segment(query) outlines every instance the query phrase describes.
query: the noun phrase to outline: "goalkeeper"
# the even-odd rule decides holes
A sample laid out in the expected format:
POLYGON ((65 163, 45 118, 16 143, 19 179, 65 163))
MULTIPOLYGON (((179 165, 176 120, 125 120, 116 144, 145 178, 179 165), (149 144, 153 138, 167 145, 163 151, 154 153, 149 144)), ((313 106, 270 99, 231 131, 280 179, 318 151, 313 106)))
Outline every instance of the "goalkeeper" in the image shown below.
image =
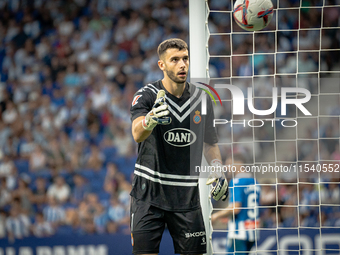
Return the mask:
POLYGON ((260 194, 260 186, 256 185, 256 181, 253 177, 251 173, 241 173, 241 167, 245 162, 243 155, 239 154, 234 154, 233 158, 234 162, 230 159, 227 160, 226 164, 230 164, 234 163, 237 169, 235 178, 229 182, 230 191, 229 204, 226 210, 221 210, 218 212, 213 214, 211 219, 213 224, 218 224, 219 218, 228 217, 228 224, 227 245, 226 252, 235 253, 241 255, 249 254, 249 252, 254 245, 256 236, 255 233, 255 228, 258 227, 259 207, 258 209, 260 194))
MULTIPOLYGON (((202 91, 186 81, 189 67, 189 56, 187 44, 182 39, 168 39, 160 44, 158 48, 158 66, 163 72, 165 78, 146 85, 135 94, 131 106, 132 132, 134 139, 138 144, 138 157, 135 166, 131 195, 131 238, 134 254, 158 254, 162 236, 166 223, 173 240, 175 253, 186 254, 202 254, 206 252, 206 245, 207 239, 200 205, 198 185, 198 174, 194 169, 194 165, 201 165, 203 148, 206 159, 213 165, 221 165, 221 158, 219 149, 217 145, 217 137, 213 122, 214 117, 211 100, 207 102, 207 115, 201 116, 199 110, 201 109, 202 91)), ((211 195, 216 199, 226 199, 228 190, 227 181, 221 176, 215 175, 208 179, 207 184, 215 184, 211 195)))

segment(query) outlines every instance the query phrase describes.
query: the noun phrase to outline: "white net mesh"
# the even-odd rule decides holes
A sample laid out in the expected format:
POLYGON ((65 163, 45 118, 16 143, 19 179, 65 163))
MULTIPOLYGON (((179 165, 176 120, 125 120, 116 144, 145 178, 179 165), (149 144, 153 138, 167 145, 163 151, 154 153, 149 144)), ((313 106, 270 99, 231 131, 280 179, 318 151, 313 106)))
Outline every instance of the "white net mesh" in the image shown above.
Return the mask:
MULTIPOLYGON (((260 204, 253 204, 259 211, 255 234, 255 243, 251 252, 261 254, 340 254, 340 190, 339 173, 340 153, 339 149, 340 125, 340 5, 339 1, 297 0, 285 1, 281 0, 273 1, 275 12, 268 27, 255 33, 242 30, 235 22, 232 16, 233 2, 225 0, 207 0, 208 26, 209 35, 208 43, 210 85, 230 84, 241 88, 247 100, 247 87, 252 87, 253 101, 254 108, 261 110, 269 109, 272 104, 272 87, 279 88, 279 101, 277 109, 274 113, 266 116, 256 116, 245 107, 245 115, 239 117, 232 114, 232 97, 228 89, 216 89, 223 101, 223 106, 215 108, 215 118, 229 120, 228 124, 218 126, 219 142, 223 160, 234 161, 233 154, 240 153, 246 157, 245 166, 257 166, 257 173, 251 172, 261 188, 260 204), (280 107, 281 87, 294 87, 307 89, 311 94, 311 100, 304 105, 312 115, 306 116, 296 106, 287 106, 287 115, 282 115, 280 107), (281 167, 279 171, 263 174, 263 166, 281 167), (263 127, 251 127, 262 123, 248 120, 269 119, 275 121, 263 121, 263 127), (288 125, 292 125, 292 120, 298 123, 296 127, 284 127, 282 120, 288 125), (289 173, 283 171, 284 166, 289 168, 289 173), (230 120, 239 122, 232 125, 230 120)), ((213 237, 212 241, 214 254, 226 254, 227 236, 233 231, 227 227, 227 222, 233 222, 236 216, 234 212, 230 218, 222 218, 213 224, 213 237)), ((224 210, 228 205, 228 201, 213 204, 214 212, 224 210)), ((235 174, 228 173, 229 179, 235 178, 235 174)), ((291 98, 300 98, 300 95, 293 94, 291 98)), ((254 210, 254 206, 242 209, 254 210)), ((237 238, 231 241, 236 245, 237 238)))

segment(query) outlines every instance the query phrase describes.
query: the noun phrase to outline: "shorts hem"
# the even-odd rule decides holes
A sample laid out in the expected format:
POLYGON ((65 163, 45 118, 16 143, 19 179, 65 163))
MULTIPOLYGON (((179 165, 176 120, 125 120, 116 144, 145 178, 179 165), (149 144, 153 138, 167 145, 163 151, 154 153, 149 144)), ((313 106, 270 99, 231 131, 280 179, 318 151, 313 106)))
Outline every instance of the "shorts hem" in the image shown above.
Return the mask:
POLYGON ((132 252, 132 254, 152 254, 157 253, 158 255, 159 251, 158 249, 158 251, 154 250, 155 251, 142 251, 132 252))
POLYGON ((205 250, 197 251, 181 251, 175 250, 175 254, 185 254, 183 255, 190 254, 204 254, 208 251, 205 250))

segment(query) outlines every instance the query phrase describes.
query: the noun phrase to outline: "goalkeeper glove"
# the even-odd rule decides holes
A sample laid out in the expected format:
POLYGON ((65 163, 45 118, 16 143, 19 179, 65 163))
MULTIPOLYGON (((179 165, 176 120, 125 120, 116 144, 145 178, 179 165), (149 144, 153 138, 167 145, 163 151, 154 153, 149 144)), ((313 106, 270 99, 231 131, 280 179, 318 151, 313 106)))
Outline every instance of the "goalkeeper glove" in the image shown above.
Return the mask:
POLYGON ((157 98, 153 106, 151 111, 145 116, 145 118, 142 123, 143 128, 147 130, 153 130, 153 129, 157 124, 166 125, 170 124, 171 122, 171 117, 170 117, 166 115, 170 115, 168 109, 167 111, 168 105, 165 100, 165 91, 160 89, 157 95, 157 98))
MULTIPOLYGON (((215 183, 212 188, 211 193, 212 197, 218 202, 221 198, 223 202, 224 201, 226 200, 229 194, 228 182, 224 175, 221 171, 220 172, 216 172, 210 174, 206 183, 208 185, 215 183)), ((210 165, 215 168, 215 172, 216 170, 216 168, 222 170, 222 164, 220 160, 216 159, 212 161, 210 165)))

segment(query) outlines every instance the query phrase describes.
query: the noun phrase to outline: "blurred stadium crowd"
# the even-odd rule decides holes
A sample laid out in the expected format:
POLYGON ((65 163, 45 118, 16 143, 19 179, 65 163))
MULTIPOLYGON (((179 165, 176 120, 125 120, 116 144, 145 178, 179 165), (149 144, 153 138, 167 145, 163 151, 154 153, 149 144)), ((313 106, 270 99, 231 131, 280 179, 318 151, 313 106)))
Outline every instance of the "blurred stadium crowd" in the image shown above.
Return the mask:
MULTIPOLYGON (((158 70, 156 49, 160 42, 169 38, 178 37, 188 41, 189 18, 187 1, 139 0, 31 0, 0 0, 0 105, 1 109, 0 128, 0 238, 21 238, 32 235, 40 237, 62 234, 129 233, 129 194, 136 155, 136 145, 131 136, 129 107, 134 93, 146 83, 162 78, 162 73, 158 70)), ((251 61, 247 56, 246 60, 234 60, 232 72, 229 66, 229 60, 213 59, 210 64, 212 77, 230 77, 230 73, 242 76, 252 74, 251 61)), ((300 201, 312 201, 314 206, 319 204, 316 186, 311 185, 295 191, 283 183, 279 191, 283 198, 283 204, 296 204, 299 193, 300 201)), ((283 32, 278 45, 285 51, 296 50, 297 32, 283 32)), ((230 40, 212 37, 210 46, 214 54, 230 54, 230 40)), ((284 72, 296 72, 295 62, 289 59, 295 54, 283 53, 278 68, 284 72)), ((256 74, 269 74, 274 66, 264 57, 258 57, 256 64, 256 74)), ((322 186, 326 199, 339 199, 339 184, 322 186)), ((223 32, 231 24, 223 19, 215 19, 211 15, 210 22, 212 30, 223 32)), ((288 209, 280 214, 283 226, 295 226, 297 218, 288 209)), ((249 40, 245 37, 237 37, 239 47, 233 49, 238 53, 250 53, 249 40)), ((277 204, 272 189, 264 188, 263 204, 271 207, 277 204)), ((325 123, 325 134, 339 135, 339 122, 325 123)), ((280 27, 296 28, 297 17, 283 16, 280 27)), ((304 211, 303 221, 305 225, 315 224, 316 213, 309 209, 304 211)), ((262 35, 262 52, 274 49, 271 35, 262 35)), ((334 48, 339 48, 339 34, 335 37, 326 31, 323 38, 334 48)), ((264 224, 275 227, 272 211, 268 209, 263 212, 264 224)), ((316 71, 317 59, 307 54, 304 59, 308 62, 307 71, 316 71)), ((306 32, 299 36, 306 36, 305 44, 309 47, 315 47, 312 32, 306 32)), ((339 145, 328 151, 336 159, 340 159, 339 145)), ((269 140, 272 132, 266 129, 260 134, 263 140, 269 140)), ((325 58, 323 66, 330 70, 335 63, 325 58)), ((220 111, 220 116, 231 116, 227 109, 220 111)), ((335 216, 334 211, 328 212, 325 221, 335 216)), ((234 139, 240 139, 246 134, 241 130, 234 139)), ((218 7, 222 1, 214 0, 209 3, 218 7)), ((265 149, 264 142, 259 148, 260 155, 265 149)), ((220 132, 223 141, 229 137, 220 132)), ((310 133, 315 136, 314 128, 310 133)), ((311 146, 304 146, 307 151, 311 146)))
MULTIPOLYGON (((328 7, 320 8, 324 2, 318 0, 310 1, 279 1, 280 7, 289 9, 278 9, 268 27, 259 33, 253 34, 242 33, 242 31, 230 17, 230 13, 219 12, 231 10, 231 1, 210 1, 209 30, 211 34, 209 42, 210 63, 209 67, 210 77, 216 78, 216 83, 231 83, 238 86, 246 96, 248 87, 253 87, 254 95, 262 100, 255 100, 255 109, 264 110, 269 109, 272 104, 272 88, 275 83, 277 87, 300 87, 308 89, 312 95, 312 103, 309 107, 320 105, 317 110, 313 109, 311 119, 298 119, 298 129, 288 133, 277 121, 274 129, 269 121, 261 128, 256 129, 238 124, 232 125, 221 125, 217 127, 221 142, 229 144, 233 143, 233 147, 227 145, 220 148, 225 159, 233 151, 241 152, 248 157, 248 163, 269 162, 296 162, 314 164, 321 163, 340 164, 340 126, 339 111, 340 107, 339 92, 339 75, 334 72, 340 72, 339 51, 334 50, 340 48, 340 12, 338 7, 331 7, 336 3, 326 0, 328 7), (235 32, 231 38, 227 33, 235 32), (321 97, 320 93, 330 93, 321 97), (308 8, 308 6, 319 7, 319 8, 308 8), (275 16, 278 15, 278 23, 275 16)), ((260 205, 268 208, 260 208, 262 228, 340 226, 340 177, 339 172, 327 175, 310 172, 308 177, 302 173, 299 177, 295 174, 283 174, 270 180, 259 178, 259 183, 263 182, 260 205)), ((215 115, 222 119, 239 121, 245 119, 282 119, 280 104, 273 114, 266 116, 256 116, 248 111, 244 117, 232 116, 231 94, 222 90, 217 90, 222 98, 229 100, 215 110, 215 115)), ((296 118, 300 116, 294 108, 287 107, 287 117, 296 118)), ((278 3, 273 1, 274 6, 278 3)))

